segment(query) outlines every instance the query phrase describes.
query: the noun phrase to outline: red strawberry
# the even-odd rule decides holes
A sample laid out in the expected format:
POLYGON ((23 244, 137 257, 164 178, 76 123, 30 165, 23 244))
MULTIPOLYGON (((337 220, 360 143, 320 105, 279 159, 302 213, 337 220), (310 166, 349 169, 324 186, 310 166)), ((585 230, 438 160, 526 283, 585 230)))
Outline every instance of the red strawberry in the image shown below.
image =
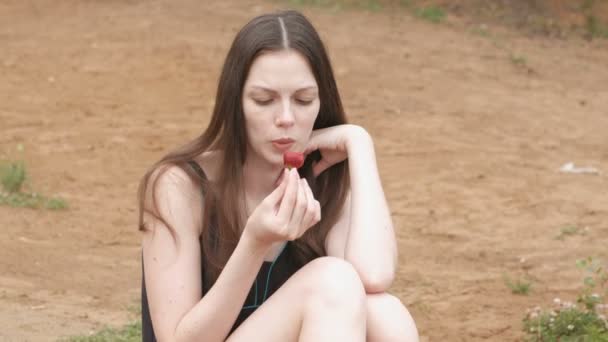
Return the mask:
POLYGON ((292 167, 299 168, 304 164, 304 154, 299 152, 286 151, 284 154, 284 162, 285 166, 291 169, 292 167))

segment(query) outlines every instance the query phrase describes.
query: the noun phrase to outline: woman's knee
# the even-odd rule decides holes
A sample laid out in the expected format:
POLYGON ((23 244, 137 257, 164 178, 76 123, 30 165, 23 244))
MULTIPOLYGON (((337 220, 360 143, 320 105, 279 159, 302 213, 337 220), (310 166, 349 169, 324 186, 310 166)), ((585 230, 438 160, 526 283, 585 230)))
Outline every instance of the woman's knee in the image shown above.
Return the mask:
POLYGON ((413 318, 405 306, 400 299, 387 293, 380 293, 376 294, 367 294, 368 323, 372 326, 368 326, 369 340, 372 341, 419 341, 418 332, 413 318))
POLYGON ((346 305, 360 308, 365 306, 366 298, 365 290, 357 272, 350 263, 342 259, 334 257, 322 257, 314 260, 306 265, 307 271, 311 277, 306 290, 307 294, 315 299, 319 299, 329 306, 333 307, 346 305))

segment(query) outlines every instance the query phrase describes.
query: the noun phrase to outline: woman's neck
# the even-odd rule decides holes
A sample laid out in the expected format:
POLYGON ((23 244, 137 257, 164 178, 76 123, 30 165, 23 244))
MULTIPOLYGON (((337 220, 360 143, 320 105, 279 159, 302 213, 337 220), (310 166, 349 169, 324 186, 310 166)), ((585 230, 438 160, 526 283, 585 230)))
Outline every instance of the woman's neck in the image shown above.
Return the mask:
POLYGON ((283 168, 258 160, 252 158, 244 163, 242 174, 242 182, 244 189, 246 210, 247 218, 258 204, 276 188, 283 168))

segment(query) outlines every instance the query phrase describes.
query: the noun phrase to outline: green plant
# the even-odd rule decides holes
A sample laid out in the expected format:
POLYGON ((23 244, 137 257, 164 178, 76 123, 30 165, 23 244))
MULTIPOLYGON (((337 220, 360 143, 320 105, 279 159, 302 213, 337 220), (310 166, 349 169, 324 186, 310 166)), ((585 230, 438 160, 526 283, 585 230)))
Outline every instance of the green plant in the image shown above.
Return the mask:
POLYGON ((608 27, 601 24, 597 17, 590 14, 586 16, 585 28, 587 35, 591 38, 608 38, 608 27))
POLYGON ((46 200, 45 206, 46 208, 52 210, 60 210, 69 208, 67 203, 64 199, 60 198, 50 198, 46 200))
POLYGON ((518 279, 514 281, 512 281, 509 277, 505 275, 504 277, 506 286, 510 289, 513 294, 522 295, 528 295, 531 290, 531 286, 532 286, 531 282, 523 279, 518 279))
POLYGON ((560 229, 560 232, 555 238, 559 240, 564 240, 565 237, 576 235, 585 235, 586 231, 587 230, 583 230, 578 227, 573 225, 569 225, 564 227, 560 229))
POLYGON ((515 65, 521 66, 525 66, 527 63, 527 61, 525 57, 513 54, 511 54, 510 57, 510 61, 515 65))
POLYGON ((446 16, 446 12, 442 8, 434 6, 426 7, 417 9, 415 13, 418 17, 434 23, 439 23, 444 20, 446 16))
POLYGON ((22 186, 25 181, 27 177, 26 169, 24 162, 20 161, 5 161, 0 164, 0 180, 3 190, 10 193, 17 192, 21 190, 22 186))
POLYGON ((579 341, 608 342, 608 322, 606 315, 608 307, 605 303, 608 292, 608 273, 601 263, 591 258, 577 260, 577 267, 584 270, 587 274, 583 281, 584 286, 577 299, 576 303, 560 301, 559 297, 554 299, 554 307, 548 310, 544 310, 539 307, 528 310, 523 321, 523 328, 526 335, 526 340, 535 342, 546 341, 579 341))
POLYGON ((373 11, 378 11, 382 9, 382 6, 378 1, 374 0, 367 0, 364 5, 368 10, 373 11))
MULTIPOLYGON (((26 185, 27 173, 25 162, 21 161, 7 160, 0 160, 0 205, 7 205, 12 207, 39 208, 43 207, 52 210, 68 209, 68 204, 64 199, 52 197, 48 198, 35 192, 30 192, 24 191, 24 185, 26 185)), ((17 151, 22 152, 24 147, 18 144, 17 151)))
POLYGON ((587 276, 584 277, 584 286, 583 290, 576 301, 584 306, 588 310, 595 310, 597 305, 603 304, 603 303, 608 295, 608 271, 604 268, 600 262, 590 257, 589 258, 583 259, 577 261, 577 267, 587 272, 587 276))

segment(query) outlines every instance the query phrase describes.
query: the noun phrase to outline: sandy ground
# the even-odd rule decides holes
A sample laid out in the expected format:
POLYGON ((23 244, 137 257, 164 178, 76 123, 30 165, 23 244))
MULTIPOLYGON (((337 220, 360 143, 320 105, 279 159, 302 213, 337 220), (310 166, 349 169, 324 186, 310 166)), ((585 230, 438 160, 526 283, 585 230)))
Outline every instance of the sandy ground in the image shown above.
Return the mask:
MULTIPOLYGON (((455 19, 436 26, 398 11, 331 10, 307 7, 308 14, 327 43, 350 121, 368 128, 375 140, 380 170, 397 229, 400 246, 399 274, 391 290, 411 309, 424 341, 518 340, 525 308, 549 304, 553 297, 574 299, 583 275, 575 268, 575 260, 586 256, 607 257, 608 211, 608 40, 529 38, 512 31, 489 28, 489 34, 476 34, 455 19), (504 275, 532 278, 534 288, 529 296, 512 295, 504 283, 504 275), (600 175, 559 173, 560 166, 569 161, 604 171, 600 175), (559 240, 555 238, 569 224, 585 232, 559 240)), ((136 227, 136 186, 145 169, 165 152, 202 131, 209 119, 219 69, 235 31, 253 15, 277 8, 277 2, 227 1, 212 5, 199 1, 1 1, 0 7, 0 153, 14 155, 15 146, 22 142, 33 189, 46 194, 63 196, 72 207, 62 212, 0 207, 0 341, 49 341, 61 336, 86 333, 107 324, 120 325, 128 321, 129 307, 138 304, 140 280, 140 237, 136 227)))

